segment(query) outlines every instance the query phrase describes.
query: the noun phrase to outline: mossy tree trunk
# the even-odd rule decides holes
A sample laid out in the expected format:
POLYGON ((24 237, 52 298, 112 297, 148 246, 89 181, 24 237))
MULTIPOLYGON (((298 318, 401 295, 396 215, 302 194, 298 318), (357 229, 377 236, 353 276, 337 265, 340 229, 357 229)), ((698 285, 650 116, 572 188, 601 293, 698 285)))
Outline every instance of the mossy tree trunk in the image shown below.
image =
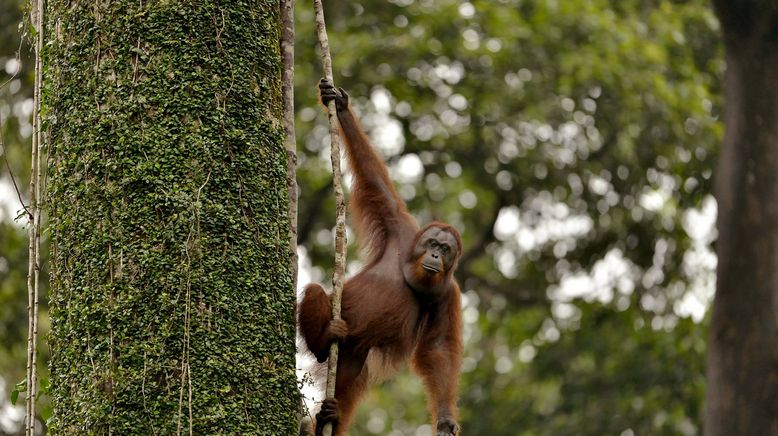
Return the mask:
POLYGON ((92 2, 49 0, 47 15, 44 106, 51 147, 48 199, 52 241, 51 319, 53 431, 59 434, 292 434, 296 431, 297 392, 294 365, 293 293, 289 270, 286 163, 281 116, 279 32, 279 4, 273 1, 235 2, 100 1, 92 2))
POLYGON ((725 82, 725 137, 716 177, 716 194, 719 207, 717 252, 718 256, 717 286, 711 322, 708 351, 705 435, 778 435, 778 86, 778 4, 773 0, 714 0, 725 42, 727 68, 725 82))

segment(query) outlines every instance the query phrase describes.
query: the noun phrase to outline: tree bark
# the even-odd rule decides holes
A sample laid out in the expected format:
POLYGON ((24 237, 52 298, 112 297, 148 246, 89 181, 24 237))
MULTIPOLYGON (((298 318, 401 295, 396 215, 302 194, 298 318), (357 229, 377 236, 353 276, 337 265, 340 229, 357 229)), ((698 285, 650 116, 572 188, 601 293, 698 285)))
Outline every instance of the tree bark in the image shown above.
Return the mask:
POLYGON ((297 292, 298 260, 297 250, 298 226, 298 187, 296 177, 297 156, 296 145, 294 99, 294 41, 295 37, 294 16, 295 0, 281 0, 281 22, 282 26, 280 46, 282 57, 282 95, 284 106, 284 119, 285 142, 287 153, 287 183, 289 194, 289 207, 288 211, 289 219, 290 244, 289 248, 291 253, 290 264, 293 291, 297 292))
POLYGON ((52 434, 296 434, 298 398, 295 373, 294 293, 291 286, 286 174, 287 156, 283 141, 279 3, 272 1, 226 3, 217 1, 175 2, 114 1, 90 3, 55 0, 49 1, 44 103, 52 146, 49 195, 52 248, 51 318, 52 434))
POLYGON ((707 363, 707 390, 704 428, 707 435, 745 435, 778 434, 778 86, 778 8, 773 1, 719 1, 714 2, 721 23, 725 43, 727 67, 726 75, 725 134, 715 187, 718 204, 718 258, 717 287, 712 316, 707 363))

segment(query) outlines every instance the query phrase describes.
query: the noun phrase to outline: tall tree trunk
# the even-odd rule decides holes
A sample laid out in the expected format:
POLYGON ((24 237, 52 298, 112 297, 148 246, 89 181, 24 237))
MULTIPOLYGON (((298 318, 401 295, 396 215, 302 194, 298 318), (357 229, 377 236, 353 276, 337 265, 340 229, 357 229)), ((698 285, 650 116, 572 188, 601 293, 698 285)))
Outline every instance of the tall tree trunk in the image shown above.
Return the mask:
POLYGON ((225 2, 206 0, 195 2, 142 1, 80 2, 49 0, 44 102, 51 144, 49 195, 52 248, 51 320, 53 432, 67 434, 295 434, 298 399, 294 369, 295 335, 292 313, 294 297, 290 279, 285 146, 283 140, 279 38, 279 7, 277 1, 225 2))
POLYGON ((717 174, 716 193, 719 207, 718 224, 718 278, 711 325, 707 366, 708 385, 706 402, 705 431, 706 435, 755 435, 778 434, 778 37, 778 5, 773 1, 756 0, 744 1, 718 0, 714 2, 721 23, 725 42, 727 66, 726 78, 725 137, 717 174))

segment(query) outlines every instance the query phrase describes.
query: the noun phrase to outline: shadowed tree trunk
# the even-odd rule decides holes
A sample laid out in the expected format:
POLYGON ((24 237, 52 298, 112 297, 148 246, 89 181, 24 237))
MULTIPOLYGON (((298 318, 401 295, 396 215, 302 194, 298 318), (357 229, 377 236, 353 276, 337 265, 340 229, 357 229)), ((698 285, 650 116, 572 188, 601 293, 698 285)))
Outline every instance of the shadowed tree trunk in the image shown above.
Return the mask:
POLYGON ((292 313, 294 294, 290 280, 285 148, 283 144, 278 3, 273 1, 235 2, 171 2, 143 1, 79 2, 50 0, 47 13, 46 92, 44 97, 51 145, 49 195, 52 240, 51 359, 54 434, 295 434, 298 399, 294 369, 295 335, 292 313))
POLYGON ((746 1, 716 0, 714 4, 721 23, 725 43, 727 67, 725 82, 725 137, 717 174, 716 194, 718 202, 718 277, 711 326, 707 364, 708 387, 706 400, 705 433, 709 435, 757 435, 778 434, 778 5, 775 1, 757 0, 746 1))

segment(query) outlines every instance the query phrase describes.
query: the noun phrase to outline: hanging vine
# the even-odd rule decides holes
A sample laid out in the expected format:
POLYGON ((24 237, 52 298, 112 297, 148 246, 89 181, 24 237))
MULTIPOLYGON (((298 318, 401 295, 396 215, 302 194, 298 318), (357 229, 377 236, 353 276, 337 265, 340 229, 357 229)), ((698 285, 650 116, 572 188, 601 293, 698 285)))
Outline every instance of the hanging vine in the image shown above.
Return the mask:
POLYGON ((44 5, 43 0, 31 0, 30 10, 32 26, 35 38, 34 51, 34 75, 33 115, 32 124, 33 128, 31 154, 29 243, 28 274, 27 282, 28 290, 28 343, 26 388, 27 388, 27 399, 25 419, 25 434, 31 436, 35 434, 35 425, 37 390, 37 355, 38 317, 40 278, 40 249, 41 205, 41 162, 42 140, 41 115, 40 107, 42 78, 41 52, 43 45, 43 17, 44 5))
MULTIPOLYGON (((343 287, 345 271, 346 248, 345 219, 345 203, 341 180, 340 155, 341 146, 339 128, 334 101, 331 101, 328 108, 331 143, 331 159, 333 170, 333 184, 336 206, 335 247, 335 266, 333 278, 332 314, 334 320, 339 320, 341 311, 341 298, 343 287)), ((332 64, 325 24, 323 6, 321 0, 314 0, 315 20, 319 43, 324 74, 325 78, 333 84, 332 64)), ((338 345, 337 341, 331 344, 328 362, 328 373, 325 394, 326 398, 334 398, 338 355, 338 345)), ((332 426, 328 423, 324 428, 324 436, 332 435, 332 426)))

